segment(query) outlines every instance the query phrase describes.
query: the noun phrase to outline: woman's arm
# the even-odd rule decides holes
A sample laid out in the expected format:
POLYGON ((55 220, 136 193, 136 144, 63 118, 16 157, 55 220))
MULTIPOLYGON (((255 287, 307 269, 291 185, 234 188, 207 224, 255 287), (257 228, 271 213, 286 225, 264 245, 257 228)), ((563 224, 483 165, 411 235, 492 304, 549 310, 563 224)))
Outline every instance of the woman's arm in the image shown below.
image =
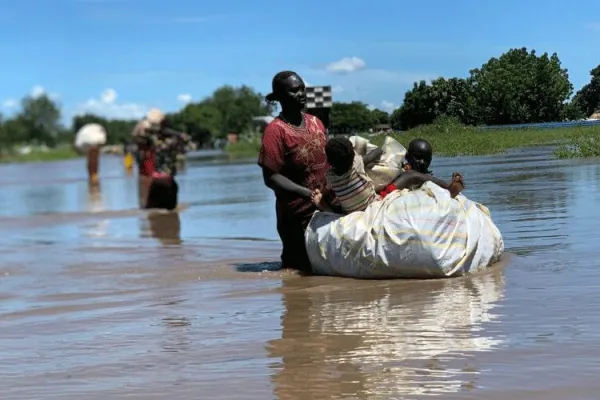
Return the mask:
POLYGON ((259 154, 258 163, 261 168, 265 185, 273 190, 291 193, 310 199, 312 192, 311 190, 295 183, 281 173, 286 164, 286 149, 284 143, 284 136, 285 132, 275 124, 271 123, 266 127, 263 135, 261 149, 259 154))
POLYGON ((265 185, 273 190, 283 191, 296 194, 302 197, 310 198, 312 194, 311 190, 295 183, 288 178, 279 173, 275 173, 271 171, 267 168, 263 167, 263 177, 265 185))

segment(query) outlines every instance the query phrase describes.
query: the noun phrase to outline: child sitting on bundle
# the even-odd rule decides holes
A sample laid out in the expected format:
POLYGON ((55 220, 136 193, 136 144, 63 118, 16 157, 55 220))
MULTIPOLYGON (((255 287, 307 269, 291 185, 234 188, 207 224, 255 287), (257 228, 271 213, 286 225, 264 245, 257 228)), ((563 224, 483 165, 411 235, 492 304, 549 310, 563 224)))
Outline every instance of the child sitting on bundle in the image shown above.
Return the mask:
MULTIPOLYGON (((325 148, 327 160, 331 167, 327 175, 328 185, 339 200, 342 210, 346 214, 356 211, 364 211, 372 202, 381 200, 392 191, 408 188, 413 189, 419 187, 425 182, 430 181, 445 189, 449 190, 452 198, 456 197, 464 187, 462 176, 458 173, 454 173, 450 184, 431 176, 428 170, 432 157, 432 149, 430 143, 423 139, 414 139, 409 145, 403 172, 379 194, 375 190, 374 184, 366 173, 365 166, 377 161, 382 156, 382 150, 378 148, 361 157, 355 151, 350 140, 344 137, 335 137, 328 140, 325 148)), ((319 190, 314 190, 312 200, 316 207, 321 210, 328 210, 319 190)))

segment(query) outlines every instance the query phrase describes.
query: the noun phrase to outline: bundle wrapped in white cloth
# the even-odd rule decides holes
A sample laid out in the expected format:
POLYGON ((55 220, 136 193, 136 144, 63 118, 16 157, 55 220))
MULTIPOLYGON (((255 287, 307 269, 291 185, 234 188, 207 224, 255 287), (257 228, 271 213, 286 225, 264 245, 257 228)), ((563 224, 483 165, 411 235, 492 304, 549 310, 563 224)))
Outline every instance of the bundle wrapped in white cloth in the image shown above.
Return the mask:
MULTIPOLYGON (((381 148, 383 154, 377 162, 372 166, 366 168, 367 175, 372 179, 376 191, 379 192, 382 190, 398 176, 402 169, 402 165, 404 161, 406 153, 406 149, 398 142, 391 137, 387 135, 381 148)), ((358 136, 351 136, 349 139, 353 146, 355 151, 358 155, 362 156, 377 148, 377 146, 371 143, 365 138, 358 136)))
POLYGON ((107 139, 107 134, 105 129, 102 125, 95 123, 89 123, 80 128, 76 134, 74 146, 80 151, 84 152, 88 151, 92 147, 97 146, 101 146, 105 144, 107 139))
POLYGON ((380 201, 373 202, 365 211, 354 212, 344 216, 328 212, 316 212, 306 230, 305 242, 312 269, 316 274, 368 279, 411 278, 435 278, 450 277, 478 271, 486 268, 498 260, 504 251, 504 243, 501 233, 493 222, 489 211, 485 206, 470 200, 461 194, 452 199, 448 191, 428 181, 420 189, 393 192, 380 201))

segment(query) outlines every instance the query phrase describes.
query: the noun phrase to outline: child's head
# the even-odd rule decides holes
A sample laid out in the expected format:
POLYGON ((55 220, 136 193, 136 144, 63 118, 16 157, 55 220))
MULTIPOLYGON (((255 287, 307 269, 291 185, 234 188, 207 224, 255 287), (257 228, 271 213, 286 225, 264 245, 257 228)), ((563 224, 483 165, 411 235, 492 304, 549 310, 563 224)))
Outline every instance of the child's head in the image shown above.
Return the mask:
POLYGON ((349 171, 353 164, 355 153, 354 149, 350 140, 344 137, 333 137, 328 140, 326 144, 325 150, 328 162, 336 173, 343 174, 349 171))
POLYGON ((431 163, 432 159, 432 152, 433 152, 431 144, 427 140, 418 138, 412 140, 409 145, 406 155, 406 161, 410 166, 414 170, 418 172, 425 173, 429 173, 429 167, 431 163))

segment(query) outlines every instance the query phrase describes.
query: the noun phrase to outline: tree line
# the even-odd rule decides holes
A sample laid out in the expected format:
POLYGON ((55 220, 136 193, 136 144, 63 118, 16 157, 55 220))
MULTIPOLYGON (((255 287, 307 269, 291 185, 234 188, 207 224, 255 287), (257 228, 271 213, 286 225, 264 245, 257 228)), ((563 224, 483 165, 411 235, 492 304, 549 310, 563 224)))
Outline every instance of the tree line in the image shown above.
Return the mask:
MULTIPOLYGON (((22 99, 19 112, 8 119, 0 118, 0 152, 9 153, 17 146, 26 144, 31 145, 45 145, 52 148, 61 143, 72 143, 76 132, 86 123, 98 123, 104 126, 107 131, 107 144, 119 144, 129 140, 133 128, 138 120, 111 119, 91 114, 78 115, 73 118, 69 127, 61 123, 62 117, 60 105, 48 96, 44 94, 36 97, 28 96, 22 99)), ((234 87, 226 85, 219 88, 210 96, 200 101, 188 104, 178 111, 166 115, 173 128, 189 134, 197 144, 209 144, 218 138, 224 138, 230 132, 242 133, 253 129, 253 117, 272 114, 273 106, 265 102, 264 96, 248 86, 234 87)))
MULTIPOLYGON (((547 54, 537 55, 535 51, 521 48, 509 50, 497 58, 492 58, 479 68, 470 70, 467 78, 438 78, 429 82, 423 81, 415 82, 412 88, 406 92, 402 104, 388 117, 387 121, 395 130, 407 130, 420 125, 429 124, 440 117, 451 117, 466 125, 497 125, 531 123, 555 122, 584 119, 589 117, 600 108, 600 65, 590 71, 590 82, 584 86, 573 96, 573 86, 569 79, 568 70, 563 67, 557 54, 547 54)), ((370 123, 368 106, 363 103, 353 103, 334 106, 331 117, 333 130, 347 131, 350 125, 350 130, 361 131, 370 123)), ((379 113, 378 123, 386 123, 385 115, 379 113)))
MULTIPOLYGON (((362 102, 334 102, 330 116, 332 132, 363 132, 386 123, 398 131, 430 123, 442 116, 452 117, 467 125, 494 125, 561 121, 587 118, 600 107, 600 65, 590 71, 590 81, 573 96, 573 85, 557 54, 536 54, 535 50, 511 49, 497 58, 493 57, 479 68, 470 70, 467 77, 440 78, 430 81, 415 82, 412 88, 405 93, 401 106, 390 114, 378 109, 372 109, 362 102)), ((224 138, 228 132, 242 133, 252 130, 252 117, 270 115, 275 108, 266 102, 262 95, 249 86, 234 87, 227 85, 219 88, 210 96, 198 102, 189 103, 180 110, 167 115, 174 128, 187 132, 199 144, 210 143, 218 138, 224 138)), ((6 150, 20 144, 42 144, 52 147, 59 143, 72 142, 75 132, 86 123, 95 122, 102 124, 107 130, 109 143, 114 144, 127 140, 136 121, 109 119, 97 115, 87 114, 74 117, 70 126, 62 126, 60 105, 45 95, 37 97, 26 97, 22 100, 20 112, 8 119, 0 118, 0 150, 6 150)))

